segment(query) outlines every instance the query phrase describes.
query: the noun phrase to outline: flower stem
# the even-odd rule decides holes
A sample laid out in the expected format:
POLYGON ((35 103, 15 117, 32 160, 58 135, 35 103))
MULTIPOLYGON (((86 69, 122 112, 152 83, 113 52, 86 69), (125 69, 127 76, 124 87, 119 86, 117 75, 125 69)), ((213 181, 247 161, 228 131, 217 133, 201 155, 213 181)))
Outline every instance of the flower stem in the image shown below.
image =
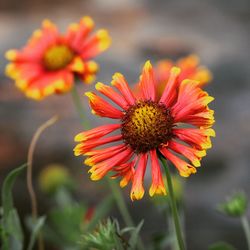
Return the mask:
MULTIPOLYGON (((33 186, 32 178, 33 162, 33 158, 34 152, 38 139, 45 129, 52 125, 57 121, 58 117, 54 116, 39 127, 35 133, 31 141, 28 152, 27 167, 27 186, 31 201, 32 217, 34 221, 37 219, 38 214, 37 201, 35 192, 33 186)), ((43 234, 39 233, 38 238, 38 246, 39 250, 43 250, 44 249, 44 245, 42 235, 43 234)))
POLYGON ((179 247, 180 250, 185 250, 185 247, 181 230, 178 214, 176 203, 175 199, 174 194, 169 168, 165 159, 161 155, 160 159, 163 166, 165 170, 167 181, 168 188, 170 201, 173 217, 175 228, 175 230, 179 247))
POLYGON ((84 114, 85 114, 85 111, 82 104, 78 93, 77 90, 76 86, 73 86, 71 91, 73 102, 74 100, 74 104, 78 114, 81 121, 82 126, 83 124, 84 129, 88 129, 90 128, 90 124, 88 120, 86 118, 84 114))
POLYGON ((110 178, 107 178, 107 180, 112 191, 114 197, 117 203, 117 205, 123 218, 123 219, 127 226, 132 227, 134 227, 135 226, 133 221, 131 217, 125 202, 123 198, 122 194, 115 180, 111 180, 110 178))
POLYGON ((241 217, 241 220, 242 224, 245 234, 247 241, 248 249, 250 250, 250 227, 249 222, 246 216, 245 215, 241 217))

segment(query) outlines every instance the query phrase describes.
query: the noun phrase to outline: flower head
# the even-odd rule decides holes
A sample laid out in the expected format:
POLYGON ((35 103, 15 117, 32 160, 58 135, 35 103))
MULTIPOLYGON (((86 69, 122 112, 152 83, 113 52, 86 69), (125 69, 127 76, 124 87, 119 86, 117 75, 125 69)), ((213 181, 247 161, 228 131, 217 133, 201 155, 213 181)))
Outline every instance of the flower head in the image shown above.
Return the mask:
POLYGON ((25 46, 20 50, 10 50, 6 52, 6 58, 11 62, 6 67, 6 74, 10 77, 15 80, 16 86, 24 92, 29 97, 38 100, 55 93, 63 93, 69 91, 72 87, 74 83, 74 78, 77 76, 86 83, 89 83, 93 80, 98 69, 98 65, 91 59, 109 47, 111 40, 106 30, 99 30, 94 34, 90 34, 94 26, 93 20, 86 16, 81 19, 79 23, 74 23, 69 26, 67 32, 63 35, 59 33, 57 27, 51 22, 47 20, 43 21, 41 29, 35 31, 25 46))
POLYGON ((161 154, 175 165, 181 176, 186 177, 196 172, 196 167, 199 167, 201 158, 206 155, 206 149, 211 147, 210 136, 215 136, 215 132, 211 127, 214 122, 213 111, 209 109, 208 104, 214 99, 202 90, 198 82, 193 80, 178 80, 182 70, 176 67, 171 68, 169 79, 161 96, 157 95, 155 84, 156 80, 154 70, 148 60, 144 65, 139 84, 142 97, 135 97, 123 75, 118 73, 114 74, 112 83, 113 87, 98 83, 95 89, 114 102, 115 106, 94 93, 87 93, 92 111, 96 115, 115 119, 118 123, 101 126, 78 134, 74 140, 80 143, 74 149, 76 155, 84 155, 88 157, 84 163, 90 166, 91 180, 99 180, 109 172, 114 172, 113 177, 121 177, 120 185, 123 187, 132 181, 131 199, 141 199, 144 194, 144 178, 148 161, 151 165, 152 183, 149 192, 150 196, 157 194, 166 194, 166 191, 157 154, 161 154), (103 144, 107 147, 102 148, 103 144), (182 155, 185 159, 180 158, 182 155))

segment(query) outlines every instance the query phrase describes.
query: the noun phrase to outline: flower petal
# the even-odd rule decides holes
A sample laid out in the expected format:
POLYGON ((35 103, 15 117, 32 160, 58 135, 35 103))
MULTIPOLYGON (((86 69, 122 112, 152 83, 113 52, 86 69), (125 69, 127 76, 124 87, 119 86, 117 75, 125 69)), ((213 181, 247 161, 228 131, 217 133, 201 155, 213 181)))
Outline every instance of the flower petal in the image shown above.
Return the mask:
POLYGON ((135 98, 126 80, 123 75, 119 73, 115 73, 113 76, 113 81, 112 79, 111 85, 115 86, 121 93, 127 102, 131 105, 135 104, 135 98))
POLYGON ((106 160, 125 150, 128 147, 124 144, 121 145, 112 147, 110 147, 108 152, 106 149, 101 152, 100 150, 97 154, 92 155, 92 156, 87 158, 84 162, 84 164, 89 166, 93 166, 98 163, 106 160))
POLYGON ((200 165, 200 161, 202 157, 206 155, 206 151, 204 150, 198 150, 195 148, 189 147, 172 140, 168 143, 168 148, 169 148, 177 153, 178 153, 184 156, 191 161, 191 162, 195 167, 199 167, 200 165))
POLYGON ((84 16, 80 21, 79 23, 73 23, 69 25, 67 32, 65 36, 65 40, 70 44, 73 49, 79 53, 83 52, 82 51, 82 47, 88 36, 91 31, 93 30, 94 26, 94 21, 88 16, 84 16))
POLYGON ((122 139, 122 135, 116 135, 114 136, 110 136, 112 137, 105 138, 98 140, 95 139, 84 142, 79 143, 74 149, 74 152, 75 156, 80 156, 78 155, 84 154, 88 152, 92 149, 99 146, 112 142, 118 141, 122 139))
POLYGON ((172 162, 178 170, 180 175, 184 177, 188 177, 190 174, 195 173, 196 173, 196 168, 184 161, 179 158, 173 154, 168 150, 165 148, 160 148, 160 152, 164 155, 164 157, 172 162))
POLYGON ((121 127, 121 125, 119 124, 110 124, 106 125, 103 125, 87 131, 82 132, 76 135, 74 139, 76 142, 85 141, 92 139, 96 139, 108 134, 121 127))
POLYGON ((108 31, 104 29, 100 29, 102 30, 98 30, 95 35, 94 35, 85 42, 81 47, 81 57, 85 60, 91 59, 107 49, 108 49, 111 43, 111 38, 109 35, 108 31))
POLYGON ((85 84, 89 84, 93 82, 94 81, 96 77, 96 73, 98 72, 99 68, 98 64, 94 61, 86 61, 88 62, 84 62, 84 71, 80 74, 78 74, 81 79, 82 79, 85 84))
POLYGON ((131 179, 132 181, 135 171, 135 165, 137 161, 137 157, 136 157, 130 162, 128 162, 114 167, 113 171, 117 172, 116 174, 112 176, 112 178, 116 178, 120 176, 122 177, 121 181, 120 182, 120 187, 122 188, 126 186, 129 182, 131 179))
POLYGON ((120 119, 123 117, 123 113, 122 112, 111 105, 106 101, 100 97, 95 94, 91 92, 86 92, 85 94, 89 99, 90 106, 93 108, 92 113, 93 113, 100 116, 105 117, 116 119, 120 119))
POLYGON ((181 68, 180 81, 180 82, 185 79, 190 79, 195 80, 199 82, 198 85, 201 87, 205 85, 212 80, 212 75, 210 71, 204 67, 199 65, 200 60, 199 59, 196 55, 190 55, 188 56, 183 58, 177 61, 177 66, 181 68))
POLYGON ((201 111, 203 109, 207 109, 207 104, 214 100, 214 98, 210 96, 204 91, 200 88, 199 89, 198 84, 196 81, 190 80, 183 80, 181 84, 179 89, 178 98, 176 104, 173 106, 172 111, 172 115, 174 116, 175 122, 183 121, 181 120, 186 118, 185 117, 185 116, 194 114, 201 111))
POLYGON ((142 198, 144 195, 145 190, 144 192, 143 182, 147 164, 148 154, 146 153, 141 155, 137 157, 139 157, 138 164, 136 165, 138 165, 133 178, 132 188, 131 189, 130 196, 132 201, 136 199, 137 200, 142 199, 142 198))
POLYGON ((162 103, 163 103, 168 107, 171 105, 176 97, 177 93, 177 87, 179 82, 178 81, 178 77, 180 73, 180 69, 176 67, 174 67, 171 69, 170 76, 167 83, 162 95, 159 102, 162 103))
POLYGON ((114 166, 121 164, 124 162, 128 161, 131 157, 133 153, 131 149, 129 148, 126 149, 118 154, 116 154, 112 157, 107 160, 97 164, 91 167, 92 168, 88 171, 91 173, 91 179, 95 181, 100 179, 107 174, 107 172, 112 170, 114 166))
POLYGON ((19 89, 24 90, 28 87, 31 81, 37 78, 41 75, 43 74, 43 69, 40 64, 34 63, 11 63, 7 65, 5 71, 6 75, 15 80, 16 81, 16 85, 19 89))
POLYGON ((102 84, 104 83, 98 82, 95 87, 101 93, 110 99, 115 103, 117 104, 124 109, 126 109, 128 105, 127 101, 125 100, 123 96, 114 91, 112 87, 102 84))
POLYGON ((58 71, 57 73, 43 74, 29 82, 29 85, 25 91, 25 94, 29 97, 38 100, 42 99, 45 97, 54 93, 62 93, 66 92, 70 90, 73 84, 73 77, 72 73, 66 70, 61 70, 63 71, 58 71))
POLYGON ((166 195, 166 191, 164 183, 162 177, 160 166, 159 164, 157 155, 156 150, 151 150, 150 153, 151 159, 152 177, 152 184, 149 191, 150 196, 152 196, 155 194, 157 194, 166 195))
POLYGON ((212 126, 214 123, 215 122, 214 117, 214 111, 206 107, 205 109, 198 113, 191 114, 186 116, 181 119, 181 122, 188 123, 198 127, 208 128, 212 126))
POLYGON ((172 131, 173 135, 177 137, 179 139, 199 149, 206 149, 211 148, 212 145, 211 144, 210 136, 215 137, 215 131, 212 129, 202 129, 188 128, 184 128, 182 129, 173 129, 172 131))
POLYGON ((155 79, 153 69, 151 64, 150 61, 147 61, 144 66, 143 69, 141 77, 140 75, 140 80, 139 85, 143 95, 144 99, 149 100, 155 101, 156 96, 155 87, 155 79))

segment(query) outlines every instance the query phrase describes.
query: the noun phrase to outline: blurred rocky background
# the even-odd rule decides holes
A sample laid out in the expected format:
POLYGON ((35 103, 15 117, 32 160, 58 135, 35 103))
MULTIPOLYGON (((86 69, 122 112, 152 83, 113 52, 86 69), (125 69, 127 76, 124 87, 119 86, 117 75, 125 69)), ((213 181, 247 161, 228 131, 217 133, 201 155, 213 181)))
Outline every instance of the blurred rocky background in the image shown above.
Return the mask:
MULTIPOLYGON (((207 249, 208 245, 219 240, 228 241, 241 250, 246 249, 245 239, 239 221, 223 217, 215 209, 217 203, 234 190, 243 189, 248 195, 250 191, 250 87, 250 47, 250 0, 208 0, 200 1, 190 0, 186 1, 176 0, 117 0, 73 0, 69 1, 59 0, 52 1, 46 0, 0 0, 0 7, 0 178, 1 182, 8 171, 26 161, 27 150, 32 136, 37 127, 55 114, 60 115, 60 121, 43 134, 35 153, 35 186, 38 173, 44 165, 55 162, 64 164, 69 167, 76 180, 81 186, 77 198, 94 205, 105 195, 103 188, 104 183, 94 183, 89 180, 87 172, 82 166, 82 159, 75 158, 72 153, 74 135, 82 130, 77 114, 74 109, 70 93, 62 96, 52 96, 39 103, 26 99, 10 80, 4 77, 5 58, 3 53, 10 48, 18 48, 24 45, 33 30, 40 26, 42 19, 48 18, 57 23, 62 30, 72 21, 77 21, 84 15, 92 16, 98 28, 108 28, 114 41, 111 48, 96 59, 102 67, 97 80, 109 83, 114 72, 122 72, 132 83, 136 82, 143 63, 147 58, 154 61, 168 57, 174 59, 193 53, 199 54, 202 64, 210 68, 214 76, 213 82, 206 89, 216 98, 212 105, 216 112, 216 128, 217 136, 213 141, 213 145, 197 174, 185 180, 185 215, 186 239, 190 250, 200 250, 207 249)), ((123 191, 136 222, 144 218, 143 237, 146 242, 157 230, 165 228, 165 223, 146 195, 142 201, 130 203, 128 188, 123 191)), ((17 185, 15 192, 15 202, 25 216, 30 210, 30 206, 24 177, 17 185)), ((39 213, 45 212, 48 206, 46 197, 39 193, 39 213)), ((87 105, 86 98, 82 97, 82 101, 86 108, 87 115, 94 125, 101 124, 102 120, 91 116, 87 105)), ((78 89, 83 97, 84 91, 95 88, 79 84, 78 89)))

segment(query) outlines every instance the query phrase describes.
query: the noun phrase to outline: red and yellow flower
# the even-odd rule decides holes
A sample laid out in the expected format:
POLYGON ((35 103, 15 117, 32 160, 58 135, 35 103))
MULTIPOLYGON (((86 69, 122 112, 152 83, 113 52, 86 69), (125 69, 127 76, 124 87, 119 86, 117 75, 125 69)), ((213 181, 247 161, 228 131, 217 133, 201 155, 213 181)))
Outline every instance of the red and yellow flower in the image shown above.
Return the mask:
POLYGON ((74 140, 80 143, 74 148, 75 156, 81 155, 88 156, 84 163, 90 166, 91 180, 99 180, 109 172, 114 172, 113 177, 121 177, 120 184, 122 188, 132 181, 131 199, 141 199, 144 194, 144 178, 148 161, 151 166, 152 182, 149 192, 150 196, 157 194, 166 194, 160 166, 157 154, 161 154, 167 159, 174 164, 181 176, 187 177, 196 172, 196 167, 200 167, 200 161, 206 154, 206 150, 211 147, 210 136, 215 136, 215 132, 211 127, 214 122, 214 111, 207 106, 214 98, 200 88, 200 82, 186 79, 180 81, 181 72, 180 68, 174 67, 170 70, 168 81, 161 96, 157 96, 155 72, 149 61, 145 63, 139 83, 141 98, 136 97, 130 88, 124 76, 118 73, 114 74, 112 83, 113 87, 100 83, 96 83, 96 89, 115 104, 115 106, 96 94, 88 91, 86 95, 89 99, 93 114, 103 117, 115 119, 118 123, 105 125, 77 134, 74 140))
MULTIPOLYGON (((199 86, 202 87, 208 84, 212 79, 212 75, 210 71, 205 67, 199 65, 200 60, 199 60, 198 56, 192 54, 186 57, 180 59, 175 62, 172 61, 167 59, 158 61, 154 67, 155 72, 156 84, 156 89, 158 96, 161 96, 167 83, 170 76, 170 74, 171 68, 175 66, 181 69, 181 71, 179 77, 179 82, 180 82, 185 79, 189 79, 198 81, 199 86)), ((138 96, 140 95, 139 90, 140 92, 139 87, 137 83, 136 88, 136 90, 134 91, 138 92, 138 96)))
POLYGON ((94 22, 90 17, 84 16, 79 23, 74 23, 68 26, 66 34, 62 35, 54 24, 48 20, 43 21, 41 29, 35 31, 25 47, 20 50, 10 50, 6 52, 6 58, 11 61, 6 67, 6 75, 15 80, 16 86, 24 92, 26 96, 38 100, 55 93, 63 93, 68 91, 72 88, 76 75, 86 83, 90 83, 95 77, 98 67, 97 63, 91 60, 93 58, 108 48, 110 44, 111 40, 107 31, 103 29, 98 31, 94 34, 90 34, 94 27, 94 22))

